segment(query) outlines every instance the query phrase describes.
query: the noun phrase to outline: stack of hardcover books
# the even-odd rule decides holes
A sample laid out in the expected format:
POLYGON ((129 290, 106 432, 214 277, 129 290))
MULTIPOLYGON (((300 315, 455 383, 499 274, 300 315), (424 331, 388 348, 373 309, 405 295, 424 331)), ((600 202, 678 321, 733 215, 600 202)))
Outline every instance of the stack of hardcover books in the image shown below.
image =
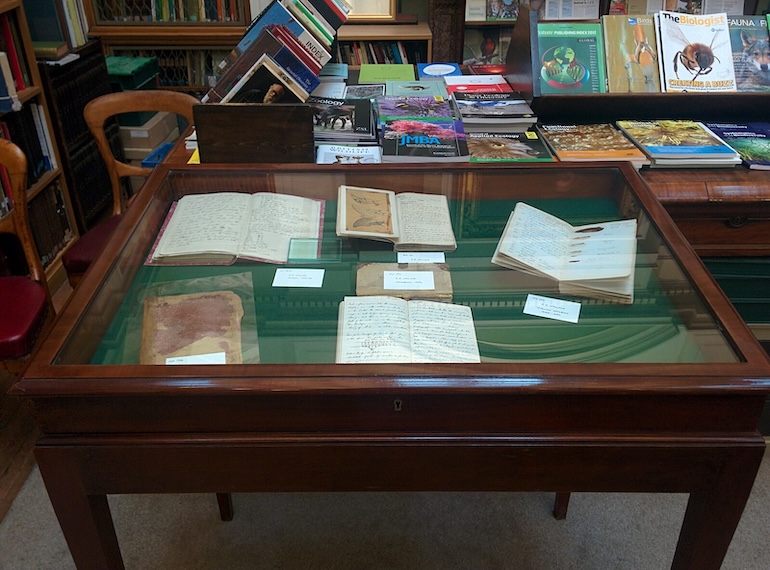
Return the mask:
POLYGON ((218 78, 215 84, 201 100, 205 103, 247 102, 258 103, 289 103, 304 102, 319 85, 321 69, 331 60, 330 49, 338 28, 347 20, 352 7, 344 0, 274 0, 261 14, 254 19, 241 40, 233 50, 218 66, 218 78))
POLYGON ((606 123, 596 124, 540 124, 537 128, 553 152, 560 161, 571 162, 589 161, 593 162, 612 161, 628 161, 636 168, 650 164, 650 159, 628 138, 611 124, 606 123))

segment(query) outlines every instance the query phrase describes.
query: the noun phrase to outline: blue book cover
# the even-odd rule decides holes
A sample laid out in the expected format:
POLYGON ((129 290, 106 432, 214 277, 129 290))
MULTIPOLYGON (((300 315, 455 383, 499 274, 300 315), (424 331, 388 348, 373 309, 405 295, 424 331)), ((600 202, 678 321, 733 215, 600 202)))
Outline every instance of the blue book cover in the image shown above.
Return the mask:
POLYGON ((751 169, 770 170, 770 123, 705 123, 707 127, 721 138, 737 152, 745 164, 751 169))
POLYGON ((310 94, 320 83, 320 79, 299 60, 289 48, 285 46, 273 54, 273 59, 296 81, 310 94))
POLYGON ((463 75, 461 68, 457 63, 449 62, 438 62, 434 63, 417 63, 418 79, 442 78, 448 76, 459 75, 463 75))
POLYGON ((735 151, 716 136, 699 122, 687 120, 663 120, 641 121, 621 120, 615 124, 638 146, 652 158, 727 158, 738 155, 735 151))

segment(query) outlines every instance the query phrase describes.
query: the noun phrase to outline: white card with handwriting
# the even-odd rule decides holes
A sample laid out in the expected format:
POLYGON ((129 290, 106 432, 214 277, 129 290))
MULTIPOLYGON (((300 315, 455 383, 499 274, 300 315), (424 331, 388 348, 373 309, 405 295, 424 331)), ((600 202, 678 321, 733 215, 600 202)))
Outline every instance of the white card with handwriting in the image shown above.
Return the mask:
POLYGON ((322 287, 325 269, 277 268, 272 285, 274 287, 297 287, 318 288, 322 287))
POLYGON ((445 252, 397 252, 397 259, 398 263, 445 263, 445 252))
POLYGON ((433 272, 429 271, 384 271, 383 284, 383 289, 400 290, 435 290, 435 285, 433 272))
POLYGON ((577 323, 581 307, 580 303, 545 297, 543 296, 528 294, 523 311, 526 314, 567 322, 577 323))
POLYGON ((169 365, 192 364, 226 364, 226 352, 215 352, 217 353, 212 353, 184 356, 166 358, 165 364, 169 365))

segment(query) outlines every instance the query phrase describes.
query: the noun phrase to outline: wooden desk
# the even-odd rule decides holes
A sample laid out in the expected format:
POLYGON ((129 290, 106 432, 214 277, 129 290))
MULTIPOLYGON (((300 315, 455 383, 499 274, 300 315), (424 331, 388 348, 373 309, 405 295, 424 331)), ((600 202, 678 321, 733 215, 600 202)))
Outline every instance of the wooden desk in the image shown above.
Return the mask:
MULTIPOLYGON (((430 166, 348 166, 178 167, 163 164, 152 174, 105 250, 72 298, 16 390, 32 400, 43 433, 36 450, 39 468, 78 568, 123 568, 105 495, 120 493, 294 491, 395 491, 424 490, 689 492, 690 496, 672 568, 706 570, 720 566, 751 489, 766 444, 756 428, 770 385, 770 361, 648 188, 630 167, 449 165, 438 172, 430 166), (393 260, 393 252, 368 241, 343 244, 339 260, 316 266, 326 268, 325 286, 317 291, 271 288, 272 265, 237 265, 226 271, 247 272, 252 281, 262 364, 155 366, 132 365, 129 344, 142 294, 157 283, 202 276, 193 268, 148 268, 141 265, 173 199, 184 193, 226 190, 286 192, 333 200, 339 183, 445 194, 449 197, 459 249, 446 257, 453 275, 455 302, 471 305, 483 360, 482 364, 334 365, 336 310, 344 295, 353 294, 355 262, 393 260), (522 199, 562 213, 572 222, 638 216, 637 300, 630 306, 583 302, 578 325, 525 316, 520 309, 528 293, 560 297, 552 283, 490 265, 489 258, 514 201, 522 199)), ((325 239, 334 239, 334 206, 328 203, 325 239)))

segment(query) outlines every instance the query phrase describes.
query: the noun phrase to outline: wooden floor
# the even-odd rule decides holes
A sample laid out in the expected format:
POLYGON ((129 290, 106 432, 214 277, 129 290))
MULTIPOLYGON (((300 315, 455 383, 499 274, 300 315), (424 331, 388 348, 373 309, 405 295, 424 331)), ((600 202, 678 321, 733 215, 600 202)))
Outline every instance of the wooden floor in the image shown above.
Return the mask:
MULTIPOLYGON (((17 397, 10 397, 7 392, 17 379, 3 369, 0 373, 0 522, 4 518, 18 492, 24 483, 34 464, 33 449, 38 433, 30 407, 17 397)), ((69 285, 65 283, 54 295, 54 304, 57 311, 66 303, 71 292, 69 285)))

